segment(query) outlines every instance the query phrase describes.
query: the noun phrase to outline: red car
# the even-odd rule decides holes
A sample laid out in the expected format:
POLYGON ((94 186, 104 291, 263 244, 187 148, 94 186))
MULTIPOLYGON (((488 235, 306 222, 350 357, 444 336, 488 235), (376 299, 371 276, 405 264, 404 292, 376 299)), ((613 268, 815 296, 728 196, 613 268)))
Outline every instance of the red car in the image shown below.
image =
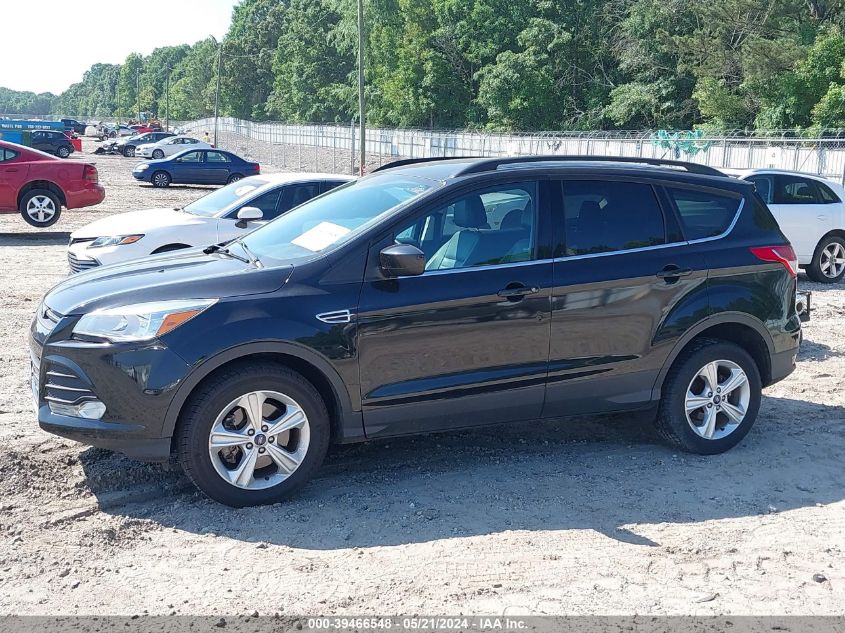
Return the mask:
POLYGON ((139 124, 128 126, 139 134, 147 133, 155 131, 154 128, 146 125, 140 125, 139 124))
POLYGON ((51 226, 59 219, 62 206, 71 209, 95 205, 103 201, 105 194, 104 188, 98 184, 98 172, 93 164, 60 159, 40 151, 11 142, 0 141, 0 213, 20 212, 24 220, 33 226, 41 228, 51 226))

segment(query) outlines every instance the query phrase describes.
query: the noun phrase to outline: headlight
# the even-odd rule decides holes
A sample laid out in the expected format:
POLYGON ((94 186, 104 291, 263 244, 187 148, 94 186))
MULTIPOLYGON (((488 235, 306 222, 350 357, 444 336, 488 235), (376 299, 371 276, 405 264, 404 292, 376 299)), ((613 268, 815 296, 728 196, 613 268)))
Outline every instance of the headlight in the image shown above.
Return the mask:
POLYGON ((88 248, 94 248, 111 246, 132 244, 140 240, 145 235, 141 234, 133 234, 135 235, 117 236, 109 236, 99 237, 90 244, 88 248))
POLYGON ((134 171, 143 171, 147 169, 148 169, 149 165, 147 164, 140 164, 134 168, 134 171))
POLYGON ((82 335, 106 339, 113 342, 149 340, 166 334, 201 313, 215 303, 217 299, 193 299, 143 303, 99 310, 84 315, 75 326, 73 332, 82 335))

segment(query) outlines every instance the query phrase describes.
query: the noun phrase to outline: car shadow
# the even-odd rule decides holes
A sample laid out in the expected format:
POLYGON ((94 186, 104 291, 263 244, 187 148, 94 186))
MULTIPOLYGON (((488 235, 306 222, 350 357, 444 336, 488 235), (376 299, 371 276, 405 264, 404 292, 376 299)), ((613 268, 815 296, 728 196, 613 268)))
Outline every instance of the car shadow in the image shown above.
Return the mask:
POLYGON ((637 524, 682 523, 761 515, 845 500, 845 474, 840 465, 845 444, 845 408, 765 396, 756 426, 739 446, 722 455, 707 457, 684 454, 656 441, 648 423, 622 417, 560 422, 535 422, 338 447, 330 453, 318 475, 302 491, 284 503, 257 508, 233 509, 217 504, 195 491, 183 475, 160 466, 139 464, 99 449, 89 449, 81 456, 88 484, 107 512, 155 521, 162 526, 200 534, 210 533, 247 542, 280 544, 305 549, 369 548, 521 530, 592 529, 618 541, 646 546, 660 545, 638 533, 637 524), (123 502, 113 502, 128 471, 133 482, 143 481, 151 490, 144 498, 125 496, 123 502))
POLYGON ((800 346, 797 358, 798 362, 804 362, 808 361, 815 362, 824 361, 830 358, 840 357, 845 356, 843 352, 836 350, 825 344, 815 342, 807 337, 805 329, 805 334, 800 346))
POLYGON ((32 246, 67 245, 70 237, 70 232, 66 231, 40 231, 36 230, 29 232, 0 232, 0 246, 17 246, 21 247, 32 246))

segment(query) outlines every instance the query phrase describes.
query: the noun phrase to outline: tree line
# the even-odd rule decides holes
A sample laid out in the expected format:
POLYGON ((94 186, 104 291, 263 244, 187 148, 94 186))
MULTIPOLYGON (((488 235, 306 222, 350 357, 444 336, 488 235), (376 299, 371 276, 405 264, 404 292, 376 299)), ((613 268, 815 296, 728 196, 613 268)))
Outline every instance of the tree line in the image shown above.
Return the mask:
MULTIPOLYGON (((845 0, 366 0, 366 88, 370 124, 387 126, 513 130, 620 129, 720 129, 845 127, 845 0)), ((350 122, 357 114, 356 54, 357 34, 355 0, 243 0, 234 8, 231 26, 221 43, 211 38, 189 45, 158 48, 146 56, 131 53, 122 65, 96 64, 61 95, 22 93, 0 88, 0 112, 64 113, 96 118, 132 116, 139 108, 164 118, 167 101, 171 120, 188 120, 213 114, 220 54, 220 113, 241 118, 298 122, 350 122)))

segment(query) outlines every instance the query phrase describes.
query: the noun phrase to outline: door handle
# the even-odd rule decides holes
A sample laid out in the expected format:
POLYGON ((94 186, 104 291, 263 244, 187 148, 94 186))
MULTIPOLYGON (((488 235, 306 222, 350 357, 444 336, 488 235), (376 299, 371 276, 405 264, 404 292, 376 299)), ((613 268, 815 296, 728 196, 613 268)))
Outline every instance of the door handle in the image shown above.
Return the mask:
POLYGON ((823 214, 819 214, 818 216, 817 214, 817 219, 823 221, 827 221, 828 217, 827 215, 823 214))
POLYGON ((5 171, 7 173, 13 173, 18 172, 18 168, 10 167, 8 168, 6 168, 5 171))
POLYGON ((523 285, 516 285, 510 284, 509 286, 501 290, 497 293, 499 297, 506 298, 519 298, 531 294, 537 294, 541 289, 537 287, 530 287, 523 285))
POLYGON ((655 276, 661 279, 667 280, 671 280, 691 275, 693 271, 690 269, 682 269, 673 265, 664 267, 664 269, 656 273, 655 276))

